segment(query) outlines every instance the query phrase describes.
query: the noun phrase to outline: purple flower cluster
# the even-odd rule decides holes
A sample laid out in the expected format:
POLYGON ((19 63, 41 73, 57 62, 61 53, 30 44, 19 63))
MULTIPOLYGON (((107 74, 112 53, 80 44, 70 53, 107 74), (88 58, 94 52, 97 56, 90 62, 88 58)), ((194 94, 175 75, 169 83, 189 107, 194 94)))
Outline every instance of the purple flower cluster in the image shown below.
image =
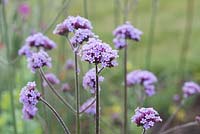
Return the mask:
MULTIPOLYGON (((60 82, 60 81, 56 76, 56 75, 52 73, 49 73, 45 74, 45 77, 48 81, 49 82, 53 85, 61 83, 60 82)), ((47 82, 45 81, 43 81, 43 86, 46 87, 47 86, 47 82)))
POLYGON ((31 51, 30 46, 26 45, 22 46, 20 50, 18 52, 19 55, 25 55, 27 57, 31 57, 33 52, 31 51))
POLYGON ((32 119, 36 114, 38 110, 36 106, 36 105, 38 102, 41 95, 36 89, 35 91, 36 86, 35 82, 28 82, 26 86, 22 88, 20 95, 20 99, 19 101, 23 104, 23 108, 22 110, 23 114, 23 118, 26 119, 32 119))
POLYGON ((71 88, 69 84, 68 83, 64 83, 63 85, 62 83, 61 91, 66 92, 70 90, 71 90, 71 88))
POLYGON ((53 32, 55 34, 62 35, 66 36, 69 32, 73 32, 78 29, 80 28, 81 29, 87 29, 91 30, 92 29, 92 25, 91 25, 90 21, 82 17, 78 16, 74 17, 75 16, 70 16, 61 23, 57 25, 53 32))
POLYGON ((189 82, 185 82, 182 88, 182 90, 184 95, 182 95, 186 98, 195 94, 200 93, 200 86, 196 83, 191 81, 189 82))
POLYGON ((95 36, 93 32, 91 30, 87 29, 78 29, 77 31, 76 29, 74 36, 70 39, 70 43, 71 42, 73 46, 77 46, 78 44, 82 44, 84 41, 88 41, 90 37, 94 37, 95 36))
POLYGON ((18 8, 18 12, 25 20, 26 16, 27 18, 30 13, 31 12, 30 7, 29 5, 25 3, 21 3, 18 8))
POLYGON ((125 47, 127 45, 126 40, 126 39, 130 39, 136 41, 140 41, 140 40, 142 33, 140 30, 134 27, 128 22, 126 22, 126 23, 122 25, 117 27, 113 32, 113 34, 115 37, 113 40, 113 41, 115 45, 116 49, 121 49, 125 47))
POLYGON ((34 73, 36 69, 44 66, 51 67, 51 59, 45 51, 41 50, 39 52, 35 53, 34 52, 30 58, 29 56, 27 60, 28 62, 28 68, 30 68, 33 73, 34 73))
MULTIPOLYGON (((88 89, 89 88, 91 93, 93 94, 96 93, 96 73, 94 68, 91 69, 87 72, 83 78, 83 85, 84 89, 88 89)), ((103 82, 104 78, 105 77, 99 76, 99 83, 102 82, 103 82)), ((100 88, 99 89, 100 91, 100 88)))
POLYGON ((142 85, 143 86, 144 86, 145 91, 148 96, 151 96, 155 94, 155 88, 154 84, 158 81, 157 80, 156 76, 152 73, 148 71, 144 70, 136 70, 132 72, 130 72, 127 76, 127 84, 128 86, 132 86, 138 84, 142 85))
POLYGON ((112 49, 108 44, 104 43, 100 40, 95 38, 90 38, 88 42, 84 45, 83 46, 81 52, 82 60, 87 61, 90 63, 101 64, 103 68, 104 67, 112 67, 118 65, 115 59, 118 57, 118 51, 116 50, 112 50, 112 49))
POLYGON ((56 44, 46 36, 45 36, 41 33, 35 33, 37 34, 30 35, 30 36, 26 38, 25 45, 24 44, 18 52, 19 55, 24 55, 29 58, 31 58, 35 50, 36 49, 31 49, 31 47, 33 47, 37 48, 38 51, 40 47, 40 50, 50 50, 56 47, 56 44))
POLYGON ((141 107, 143 108, 138 108, 135 110, 135 114, 131 119, 132 122, 137 124, 137 126, 141 126, 146 130, 154 126, 155 123, 159 122, 163 121, 162 120, 159 115, 157 111, 152 108, 145 108, 141 107))
POLYGON ((28 37, 27 38, 25 44, 26 45, 31 46, 29 47, 34 47, 38 48, 40 47, 46 50, 50 50, 56 47, 55 41, 54 43, 52 40, 51 40, 46 36, 41 33, 36 33, 32 35, 31 35, 28 37))
POLYGON ((90 115, 95 115, 96 113, 96 100, 92 105, 92 101, 93 102, 95 98, 91 98, 89 99, 81 106, 79 110, 80 110, 81 113, 83 110, 84 110, 86 111, 83 112, 90 115), (87 108, 87 110, 85 110, 85 109, 87 108))

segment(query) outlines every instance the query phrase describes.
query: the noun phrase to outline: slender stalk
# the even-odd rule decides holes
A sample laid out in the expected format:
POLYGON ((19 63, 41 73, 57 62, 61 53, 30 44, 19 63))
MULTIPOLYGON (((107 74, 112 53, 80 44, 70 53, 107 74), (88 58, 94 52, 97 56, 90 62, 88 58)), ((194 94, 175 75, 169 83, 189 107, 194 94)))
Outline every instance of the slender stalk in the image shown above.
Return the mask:
POLYGON ((84 8, 83 6, 84 13, 84 17, 87 18, 88 18, 88 14, 87 5, 87 0, 83 0, 83 4, 84 8))
POLYGON ((128 4, 128 0, 124 0, 124 12, 123 21, 125 22, 127 20, 128 16, 128 10, 129 12, 128 4))
POLYGON ((52 27, 58 19, 62 14, 64 12, 66 15, 66 11, 65 13, 64 11, 69 5, 71 1, 71 0, 66 1, 65 0, 62 1, 65 1, 65 2, 66 3, 61 2, 63 3, 63 7, 59 9, 61 10, 59 11, 58 12, 58 13, 52 21, 47 27, 44 31, 43 33, 47 33, 52 27))
POLYGON ((194 126, 198 126, 199 125, 198 122, 194 121, 195 122, 190 122, 182 125, 176 126, 161 133, 159 134, 167 134, 177 130, 189 127, 194 126))
POLYGON ((74 108, 63 98, 51 84, 46 78, 42 69, 41 67, 39 70, 40 74, 42 77, 47 83, 47 84, 50 88, 53 93, 58 97, 61 102, 64 102, 62 103, 66 105, 64 106, 66 106, 74 113, 76 113, 76 109, 75 111, 74 108))
POLYGON ((142 134, 145 134, 146 132, 147 131, 143 128, 142 134))
MULTIPOLYGON (((43 110, 44 118, 44 122, 46 125, 46 127, 43 127, 45 132, 45 134, 48 134, 49 133, 48 129, 49 131, 48 127, 49 128, 48 124, 46 123, 48 120, 47 111, 45 106, 44 105, 42 106, 43 110)), ((44 99, 45 99, 45 91, 43 85, 43 80, 41 75, 39 75, 40 79, 40 85, 42 94, 44 99)))
POLYGON ((89 108, 96 102, 96 97, 86 108, 79 112, 79 114, 82 114, 83 113, 89 108))
POLYGON ((183 107, 185 100, 182 100, 180 104, 177 108, 175 112, 171 115, 161 128, 159 132, 160 133, 166 129, 173 120, 178 112, 179 112, 179 110, 183 107))
MULTIPOLYGON (((7 60, 9 64, 9 62, 11 57, 10 56, 10 46, 8 34, 8 26, 7 21, 5 8, 5 4, 2 4, 2 15, 4 27, 4 36, 6 47, 7 60)), ((11 88, 10 91, 10 98, 11 104, 12 114, 13 122, 14 134, 17 134, 17 130, 16 119, 15 111, 14 98, 13 91, 12 87, 8 87, 11 88)), ((11 73, 13 69, 12 68, 8 66, 9 73, 10 71, 11 73)), ((11 81, 8 83, 9 86, 12 85, 11 82, 13 80, 9 80, 11 81)))
POLYGON ((113 0, 114 6, 114 21, 115 27, 117 27, 119 23, 120 13, 120 4, 119 0, 113 0))
MULTIPOLYGON (((127 81, 126 77, 127 73, 127 46, 125 46, 124 51, 124 60, 123 58, 124 62, 124 117, 123 130, 123 134, 127 134, 128 130, 127 121, 127 115, 128 117, 127 113, 128 115, 127 108, 128 108, 127 103, 127 81)), ((124 0, 124 11, 123 22, 125 23, 127 19, 128 15, 128 0, 124 0)), ((126 42, 127 44, 127 39, 126 42)))
POLYGON ((128 106, 127 105, 127 81, 126 77, 127 73, 127 45, 124 49, 124 123, 123 130, 124 134, 127 134, 128 129, 127 124, 127 113, 128 115, 127 110, 128 106))
POLYGON ((99 65, 95 64, 96 78, 96 134, 100 134, 100 107, 99 109, 100 105, 100 95, 99 89, 99 85, 98 81, 99 83, 98 72, 98 66, 99 65))
POLYGON ((53 113, 63 128, 65 133, 66 134, 71 134, 69 130, 61 117, 53 107, 45 100, 41 97, 40 96, 40 101, 44 103, 53 113))
POLYGON ((184 34, 183 43, 181 47, 180 58, 178 68, 179 69, 181 78, 184 79, 184 74, 187 61, 187 58, 189 50, 190 40, 192 31, 192 27, 194 12, 194 0, 187 0, 187 7, 186 12, 187 16, 186 17, 186 22, 184 34))
POLYGON ((74 56, 75 60, 74 58, 75 66, 75 87, 76 91, 75 89, 76 95, 76 111, 77 109, 76 114, 76 130, 77 134, 80 134, 80 117, 79 113, 80 101, 80 95, 79 91, 80 93, 79 88, 79 81, 78 72, 79 74, 78 69, 78 61, 77 56, 78 56, 77 52, 74 52, 74 56))
POLYGON ((156 22, 157 8, 158 0, 152 0, 152 11, 150 23, 150 27, 148 41, 146 56, 145 63, 146 61, 145 65, 147 69, 150 69, 151 65, 152 54, 154 39, 154 35, 155 31, 154 33, 155 30, 156 22))

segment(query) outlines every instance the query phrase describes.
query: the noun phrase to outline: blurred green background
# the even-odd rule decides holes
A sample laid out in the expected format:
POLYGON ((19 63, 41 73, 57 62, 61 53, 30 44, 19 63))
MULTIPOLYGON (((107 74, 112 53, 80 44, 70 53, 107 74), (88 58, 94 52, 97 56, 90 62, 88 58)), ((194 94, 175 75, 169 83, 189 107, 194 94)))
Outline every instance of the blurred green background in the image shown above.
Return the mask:
MULTIPOLYGON (((19 102, 19 93, 22 87, 29 81, 36 81, 38 86, 38 90, 40 90, 40 78, 38 74, 32 74, 27 67, 27 63, 25 57, 19 57, 17 53, 19 48, 24 44, 25 38, 33 32, 43 32, 57 43, 57 48, 49 53, 53 60, 53 68, 44 70, 47 72, 52 72, 56 74, 63 83, 68 82, 73 89, 67 93, 61 93, 69 101, 74 105, 73 98, 69 97, 74 95, 73 87, 74 77, 73 71, 66 71, 64 68, 66 60, 74 58, 67 42, 64 38, 51 34, 56 25, 62 21, 70 15, 75 16, 79 15, 88 18, 92 23, 95 32, 104 42, 108 43, 114 48, 112 41, 113 37, 112 32, 118 25, 123 24, 124 8, 124 0, 57 0, 53 1, 49 0, 9 0, 3 5, 1 2, 0 9, 0 90, 0 133, 5 134, 14 134, 14 129, 13 125, 16 124, 18 134, 39 134, 44 133, 44 121, 47 121, 48 125, 49 133, 54 134, 61 133, 61 128, 52 114, 48 111, 44 113, 42 105, 39 103, 39 114, 34 120, 28 121, 22 120, 21 110, 22 106, 19 102), (30 13, 25 19, 18 11, 18 7, 23 3, 30 5, 30 13)), ((200 61, 199 63, 200 40, 199 36, 200 32, 200 18, 199 13, 200 1, 196 0, 128 0, 128 14, 127 21, 130 21, 134 26, 143 31, 141 42, 137 43, 130 41, 128 48, 128 72, 137 69, 147 69, 153 72, 157 75, 159 81, 157 85, 157 94, 145 101, 145 106, 154 107, 161 115, 164 120, 176 109, 176 104, 172 99, 174 94, 181 94, 181 87, 184 81, 192 80, 198 83, 200 80, 200 61)), ((123 73, 123 50, 119 51, 120 58, 118 59, 119 67, 104 70, 102 74, 106 79, 101 85, 101 105, 102 115, 101 126, 103 134, 121 134, 122 113, 123 73)), ((181 110, 172 125, 180 124, 185 122, 194 120, 194 117, 200 112, 199 95, 189 99, 186 106, 181 110)), ((45 91, 47 96, 47 100, 56 108, 74 134, 75 124, 75 118, 72 113, 61 104, 52 94, 47 88, 45 91)), ((83 134, 93 134, 94 130, 94 117, 83 115, 81 118, 83 134)), ((130 119, 133 114, 136 107, 136 100, 134 88, 128 90, 129 97, 128 100, 129 105, 128 118, 130 119)), ((130 133, 141 133, 141 128, 139 128, 129 120, 129 125, 130 133)), ((91 95, 81 88, 81 104, 91 95)), ((80 76, 81 78, 88 69, 88 63, 81 63, 82 71, 80 76)), ((161 124, 159 124, 152 130, 154 134, 161 124)), ((60 88, 61 84, 55 87, 60 88)), ((196 133, 200 132, 199 128, 196 133)))

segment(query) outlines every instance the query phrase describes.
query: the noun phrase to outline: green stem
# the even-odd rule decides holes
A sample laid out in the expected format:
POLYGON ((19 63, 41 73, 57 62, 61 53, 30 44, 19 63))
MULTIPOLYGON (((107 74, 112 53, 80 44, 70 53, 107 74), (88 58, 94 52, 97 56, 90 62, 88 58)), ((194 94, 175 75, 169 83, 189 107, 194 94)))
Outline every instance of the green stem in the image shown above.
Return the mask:
POLYGON ((127 127, 127 113, 128 115, 127 111, 128 107, 127 106, 127 81, 126 77, 127 73, 127 45, 124 49, 124 119, 123 130, 124 134, 127 134, 127 130, 128 132, 127 127))
POLYGON ((53 107, 45 100, 44 100, 41 96, 39 100, 45 104, 53 113, 63 128, 65 133, 66 134, 71 134, 69 130, 61 117, 53 107))
POLYGON ((83 0, 84 5, 83 3, 84 7, 83 8, 84 10, 84 17, 87 18, 88 18, 88 14, 87 5, 87 0, 83 0))
POLYGON ((75 60, 74 58, 75 66, 75 87, 76 91, 75 89, 76 95, 76 110, 77 108, 76 115, 76 128, 77 134, 80 134, 80 117, 79 113, 80 101, 80 95, 79 91, 80 93, 79 88, 79 81, 78 72, 79 74, 78 69, 78 62, 77 55, 78 57, 77 52, 74 52, 74 56, 75 60))
POLYGON ((198 126, 199 125, 198 122, 194 121, 195 122, 190 122, 182 125, 176 126, 170 129, 168 129, 168 130, 161 133, 159 134, 165 134, 172 133, 174 131, 185 128, 193 126, 198 126))
MULTIPOLYGON (((127 46, 125 46, 124 51, 124 60, 123 58, 124 62, 124 117, 123 130, 123 134, 127 134, 128 129, 127 124, 127 113, 128 115, 127 108, 128 108, 127 105, 127 81, 126 77, 127 73, 127 46)), ((124 14, 123 18, 124 16, 123 20, 125 24, 126 21, 128 16, 128 0, 124 0, 124 14)), ((127 39, 126 42, 127 44, 127 39)))
POLYGON ((142 134, 145 134, 146 132, 147 131, 143 128, 142 134))
POLYGON ((82 114, 83 113, 88 109, 96 102, 96 98, 94 98, 94 99, 86 108, 79 112, 79 114, 82 114))
POLYGON ((150 69, 151 65, 152 54, 154 39, 154 34, 156 22, 157 8, 158 0, 152 0, 152 12, 151 16, 150 25, 149 35, 147 49, 146 56, 146 60, 145 58, 146 62, 145 65, 147 69, 150 69))
POLYGON ((184 34, 183 43, 181 48, 180 57, 178 68, 180 71, 179 70, 181 78, 182 79, 184 79, 185 75, 184 77, 185 68, 187 61, 187 57, 189 49, 189 45, 191 44, 189 44, 191 36, 192 30, 192 25, 194 13, 194 0, 187 0, 187 7, 186 14, 187 14, 186 18, 186 22, 184 34))
MULTIPOLYGON (((44 31, 43 33, 45 34, 46 33, 50 30, 55 23, 62 14, 64 11, 69 5, 71 1, 71 0, 66 1, 64 0, 66 2, 64 3, 62 9, 61 7, 59 12, 58 10, 58 13, 52 21, 44 31)), ((66 15, 66 12, 65 13, 66 15)))
POLYGON ((100 134, 100 108, 99 110, 100 104, 100 98, 99 85, 98 80, 99 82, 98 73, 98 66, 99 65, 95 64, 96 79, 96 134, 100 134))
MULTIPOLYGON (((45 91, 43 85, 43 80, 41 75, 39 75, 40 79, 40 85, 42 94, 44 99, 45 99, 45 91)), ((42 109, 43 107, 44 121, 46 125, 48 120, 47 114, 47 111, 45 106, 43 104, 42 109)), ((45 132, 45 134, 48 134, 50 132, 48 131, 49 129, 48 130, 49 126, 47 124, 46 127, 43 127, 45 132)))
POLYGON ((119 23, 120 14, 119 10, 120 12, 120 4, 119 0, 113 0, 114 4, 114 21, 115 27, 117 27, 119 23))
POLYGON ((126 22, 128 17, 128 10, 129 12, 128 5, 128 0, 124 0, 124 11, 123 22, 126 22))
POLYGON ((53 93, 58 97, 61 102, 64 102, 62 103, 66 105, 64 106, 66 106, 74 113, 76 113, 76 109, 75 111, 74 108, 63 98, 51 84, 46 78, 42 69, 41 67, 39 70, 40 74, 42 77, 47 83, 47 84, 50 88, 53 93))
POLYGON ((179 111, 183 106, 185 102, 185 100, 182 100, 180 104, 176 110, 168 119, 161 128, 159 132, 160 133, 166 129, 173 120, 179 111))

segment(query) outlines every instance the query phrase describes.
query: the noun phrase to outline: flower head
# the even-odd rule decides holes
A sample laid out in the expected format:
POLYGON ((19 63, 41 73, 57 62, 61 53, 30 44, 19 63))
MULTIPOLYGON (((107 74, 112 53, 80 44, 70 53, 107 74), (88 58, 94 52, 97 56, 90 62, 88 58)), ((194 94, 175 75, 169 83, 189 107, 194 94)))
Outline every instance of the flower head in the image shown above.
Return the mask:
POLYGON ((83 43, 84 41, 88 41, 89 38, 95 36, 93 32, 91 30, 87 29, 79 29, 77 30, 76 30, 74 35, 70 40, 71 44, 74 46, 78 45, 79 43, 79 45, 83 43))
POLYGON ((96 102, 95 98, 91 98, 89 99, 81 106, 79 110, 80 110, 81 113, 84 109, 85 111, 83 111, 87 114, 91 115, 95 115, 96 113, 96 102), (93 104, 94 99, 95 101, 93 104), (85 110, 86 108, 87 110, 85 110))
POLYGON ((26 44, 30 46, 30 47, 34 47, 38 48, 40 47, 45 49, 46 50, 50 50, 56 47, 55 41, 54 43, 52 40, 51 40, 46 36, 41 33, 36 33, 32 35, 31 34, 28 38, 27 36, 26 43, 26 44))
POLYGON ((200 93, 200 86, 196 83, 191 81, 189 82, 185 82, 182 88, 183 93, 185 98, 186 98, 195 94, 200 93))
POLYGON ((30 57, 32 55, 32 51, 30 50, 30 46, 26 45, 25 45, 21 47, 18 52, 19 55, 25 55, 26 57, 30 57))
POLYGON ((90 63, 99 64, 99 63, 104 67, 112 67, 118 65, 115 59, 118 57, 118 51, 116 50, 112 50, 112 49, 108 44, 104 43, 100 40, 95 38, 90 38, 88 42, 84 45, 83 46, 81 52, 82 60, 87 61, 90 63))
POLYGON ((29 5, 27 3, 23 3, 19 5, 18 9, 18 13, 24 18, 28 17, 28 16, 30 13, 31 12, 30 9, 29 5))
POLYGON ((143 128, 147 130, 148 129, 154 126, 155 123, 159 122, 163 121, 162 120, 159 115, 157 111, 152 108, 145 108, 141 107, 143 108, 138 108, 135 110, 135 114, 131 119, 131 121, 137 124, 137 126, 142 126, 143 128))
MULTIPOLYGON (((54 85, 57 84, 61 83, 60 82, 60 81, 56 76, 56 75, 52 73, 48 73, 44 75, 46 76, 45 77, 48 81, 49 82, 54 85)), ((46 81, 43 81, 43 85, 44 87, 48 85, 47 84, 46 81)))
POLYGON ((134 27, 128 22, 126 22, 126 23, 122 25, 117 27, 113 32, 113 34, 115 37, 113 41, 114 43, 116 48, 119 49, 123 48, 127 45, 126 40, 126 39, 130 39, 136 41, 140 41, 140 40, 142 33, 140 30, 134 27))
POLYGON ((136 70, 132 72, 130 72, 127 76, 127 84, 128 86, 132 86, 138 84, 139 84, 143 86, 144 86, 145 91, 148 96, 151 96, 155 94, 155 88, 154 83, 158 82, 157 81, 157 80, 156 76, 152 73, 148 71, 144 70, 136 70))
POLYGON ((74 30, 76 30, 80 28, 81 29, 90 29, 90 30, 92 29, 92 25, 91 25, 90 21, 82 17, 78 16, 74 17, 75 16, 70 16, 61 23, 57 25, 53 32, 55 34, 62 35, 66 35, 70 32, 74 32, 74 30))
POLYGON ((67 70, 74 69, 74 65, 75 67, 74 62, 72 59, 68 59, 65 64, 65 67, 67 70))
POLYGON ((27 60, 28 62, 28 68, 30 68, 33 73, 34 73, 36 69, 44 66, 51 67, 51 59, 47 53, 45 51, 41 50, 39 52, 35 53, 34 52, 30 58, 29 56, 27 60))
MULTIPOLYGON (((89 88, 91 93, 93 94, 96 93, 96 73, 94 68, 91 69, 87 72, 83 78, 83 85, 84 89, 88 89, 89 88)), ((103 82, 104 78, 105 77, 99 76, 99 83, 102 82, 103 82)))
POLYGON ((62 83, 61 91, 66 92, 70 90, 71 90, 71 88, 69 84, 68 83, 64 83, 63 85, 62 83))
POLYGON ((20 95, 20 99, 19 101, 23 104, 23 108, 22 110, 23 114, 23 118, 26 119, 32 119, 35 115, 36 114, 38 109, 37 109, 36 105, 38 102, 41 95, 36 89, 35 91, 36 86, 35 82, 28 82, 26 86, 22 88, 20 95))

